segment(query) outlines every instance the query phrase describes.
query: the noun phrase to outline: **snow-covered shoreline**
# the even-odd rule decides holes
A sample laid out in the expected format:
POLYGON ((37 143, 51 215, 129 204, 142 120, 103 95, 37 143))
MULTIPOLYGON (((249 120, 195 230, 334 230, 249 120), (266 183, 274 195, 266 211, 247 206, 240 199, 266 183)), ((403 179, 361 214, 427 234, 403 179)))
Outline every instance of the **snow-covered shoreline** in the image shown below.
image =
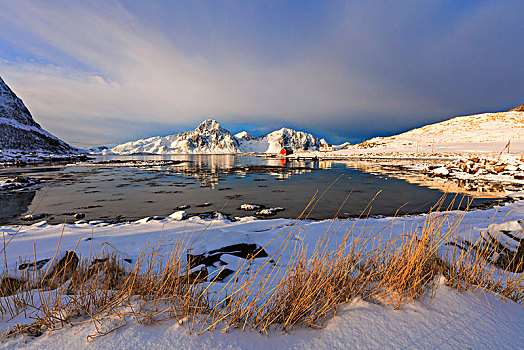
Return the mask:
MULTIPOLYGON (((234 347, 238 348, 291 347, 317 348, 321 347, 342 348, 354 347, 367 348, 387 347, 442 348, 470 347, 477 348, 507 347, 517 349, 524 340, 524 312, 521 305, 511 301, 504 301, 490 294, 462 293, 449 289, 441 280, 434 299, 408 305, 399 312, 358 298, 341 307, 336 317, 319 330, 298 329, 289 334, 271 331, 268 337, 256 333, 233 330, 226 334, 217 330, 197 335, 189 334, 186 327, 172 320, 152 325, 143 325, 130 318, 124 327, 90 342, 85 341, 87 336, 96 332, 92 322, 82 326, 66 327, 23 343, 23 338, 7 339, 0 346, 4 348, 19 347, 39 349, 76 346, 105 349, 150 347, 161 348, 183 347, 200 349, 234 347)), ((295 227, 296 221, 288 219, 258 220, 253 217, 245 217, 233 222, 219 215, 213 220, 194 217, 184 220, 185 216, 178 212, 164 219, 147 218, 126 224, 109 224, 98 221, 56 225, 40 222, 32 225, 0 226, 7 243, 6 255, 10 272, 15 273, 21 263, 53 257, 56 251, 74 250, 81 256, 95 255, 99 248, 114 250, 134 263, 147 244, 168 251, 176 240, 189 233, 197 236, 192 252, 196 254, 236 243, 249 243, 264 247, 269 253, 281 243, 276 238, 291 227, 295 227)), ((402 217, 370 218, 343 220, 299 221, 293 240, 313 248, 319 239, 326 231, 333 248, 348 229, 358 232, 364 231, 381 239, 402 234, 407 229, 422 225, 428 214, 402 217)), ((452 218, 463 216, 458 231, 461 239, 474 241, 490 227, 495 227, 503 222, 516 222, 524 218, 524 194, 513 195, 514 200, 499 207, 465 212, 457 211, 446 213, 452 218)), ((4 319, 2 328, 25 320, 22 315, 11 320, 4 319)), ((228 264, 238 264, 240 259, 222 259, 228 264)))

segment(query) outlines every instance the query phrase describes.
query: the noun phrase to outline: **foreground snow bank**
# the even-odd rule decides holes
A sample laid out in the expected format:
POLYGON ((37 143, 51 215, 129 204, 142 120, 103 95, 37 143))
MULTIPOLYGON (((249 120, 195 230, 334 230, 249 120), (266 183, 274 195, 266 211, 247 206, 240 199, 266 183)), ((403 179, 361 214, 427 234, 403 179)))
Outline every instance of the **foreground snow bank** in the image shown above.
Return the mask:
MULTIPOLYGON (((275 238, 294 228, 294 238, 297 242, 314 247, 320 237, 328 232, 329 244, 334 247, 338 244, 338 240, 349 230, 353 232, 365 232, 370 235, 385 239, 402 235, 408 229, 422 226, 428 215, 341 220, 299 221, 284 219, 260 220, 254 217, 243 217, 234 222, 219 214, 216 219, 203 219, 197 216, 184 220, 184 211, 176 212, 164 219, 158 217, 146 218, 130 223, 109 224, 102 221, 87 222, 82 220, 72 224, 51 225, 44 221, 28 225, 0 226, 0 230, 8 243, 6 250, 7 263, 9 271, 16 271, 21 261, 30 261, 39 260, 54 257, 59 243, 59 253, 74 249, 81 257, 85 257, 109 246, 124 253, 135 261, 147 245, 157 245, 161 240, 163 249, 169 250, 180 237, 192 236, 196 239, 192 246, 192 250, 204 250, 199 247, 211 250, 243 241, 249 242, 253 241, 269 250, 276 249, 281 242, 275 238)), ((485 210, 476 210, 465 213, 460 211, 449 213, 450 217, 464 216, 460 222, 460 229, 454 231, 460 232, 460 238, 473 242, 480 237, 490 225, 524 218, 524 194, 515 194, 513 202, 485 210)), ((0 256, 0 263, 5 266, 3 252, 0 256)))
POLYGON ((188 333, 186 324, 179 325, 174 321, 167 321, 147 326, 141 325, 131 320, 123 327, 111 333, 88 342, 87 337, 97 331, 92 322, 79 327, 67 327, 56 332, 23 343, 21 338, 8 340, 1 344, 0 348, 39 349, 71 349, 75 348, 98 349, 201 349, 346 349, 356 348, 369 349, 387 348, 420 349, 454 349, 461 348, 484 349, 500 348, 509 349, 520 349, 524 341, 524 312, 521 306, 513 302, 503 302, 489 295, 481 295, 468 292, 460 294, 444 285, 441 280, 434 300, 429 304, 407 306, 402 311, 396 311, 361 300, 354 300, 340 308, 338 315, 327 323, 321 330, 299 329, 289 334, 275 333, 265 336, 252 332, 242 332, 236 329, 226 333, 217 330, 196 335, 188 333))
MULTIPOLYGON (((522 343, 524 313, 521 306, 512 302, 506 303, 490 296, 469 293, 457 294, 457 290, 449 290, 442 279, 438 283, 434 300, 427 298, 404 307, 402 312, 390 310, 389 306, 377 305, 357 298, 339 309, 336 317, 332 319, 319 331, 300 329, 288 335, 282 335, 278 332, 269 332, 269 337, 263 337, 255 333, 241 333, 235 330, 226 335, 217 330, 197 336, 188 334, 186 325, 179 326, 174 319, 146 326, 138 323, 131 317, 126 317, 122 328, 86 344, 87 336, 96 333, 93 322, 62 329, 29 341, 28 348, 68 347, 82 345, 95 348, 122 348, 153 347, 157 348, 184 347, 200 348, 233 347, 247 348, 272 346, 285 347, 329 347, 337 348, 360 347, 471 347, 475 348, 496 346, 511 347, 522 343)), ((257 220, 253 218, 245 218, 233 223, 222 216, 213 221, 194 218, 183 220, 183 216, 174 215, 165 219, 140 220, 133 223, 112 225, 96 222, 71 225, 49 225, 43 222, 30 226, 2 227, 7 243, 8 268, 13 272, 20 269, 22 261, 44 260, 54 256, 58 245, 61 252, 74 249, 84 257, 102 247, 111 247, 134 263, 147 244, 154 245, 160 252, 169 251, 178 238, 193 232, 195 244, 190 250, 191 254, 209 253, 226 246, 230 247, 243 243, 263 247, 271 254, 280 243, 278 236, 294 225, 296 229, 292 240, 302 243, 312 251, 320 236, 327 234, 330 246, 336 247, 340 238, 349 230, 353 232, 366 231, 378 239, 399 236, 424 224, 426 215, 398 218, 372 218, 365 220, 329 221, 257 220)), ((458 230, 454 230, 459 239, 473 241, 484 233, 491 224, 492 231, 498 230, 494 223, 513 222, 499 227, 505 231, 519 229, 518 220, 524 217, 524 201, 520 200, 501 207, 482 211, 448 213, 450 218, 464 215, 458 230)), ((14 319, 3 319, 4 327, 15 322, 24 322, 24 313, 14 319)), ((22 338, 5 340, 4 347, 22 345, 22 338)), ((223 259, 224 264, 238 265, 239 260, 229 256, 223 259)), ((286 266, 289 256, 281 261, 282 266, 286 266)), ((450 227, 457 222, 449 220, 450 227)))

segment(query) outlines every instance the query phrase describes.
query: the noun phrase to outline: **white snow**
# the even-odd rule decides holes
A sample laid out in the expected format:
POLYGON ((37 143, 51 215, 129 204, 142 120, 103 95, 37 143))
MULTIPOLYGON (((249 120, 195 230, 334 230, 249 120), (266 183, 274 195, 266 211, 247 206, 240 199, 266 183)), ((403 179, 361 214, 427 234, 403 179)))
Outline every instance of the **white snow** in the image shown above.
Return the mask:
POLYGON ((449 175, 449 170, 445 167, 441 167, 434 169, 432 172, 437 175, 441 175, 445 176, 449 175))
POLYGON ((187 213, 184 211, 177 211, 173 213, 168 217, 174 220, 182 220, 186 218, 187 218, 187 213))
POLYGON ((333 155, 353 155, 357 154, 368 155, 387 152, 413 153, 424 154, 447 153, 500 153, 510 141, 510 152, 515 154, 524 153, 524 112, 501 112, 497 113, 488 113, 466 116, 456 117, 439 123, 431 124, 389 137, 375 137, 357 145, 352 145, 344 150, 333 152, 333 155))
MULTIPOLYGON (((297 329, 290 334, 270 332, 269 336, 233 330, 226 334, 217 330, 199 335, 187 334, 187 327, 172 320, 149 326, 138 324, 129 316, 124 327, 90 342, 86 341, 88 335, 96 333, 92 323, 60 329, 34 339, 7 339, 0 346, 6 348, 50 349, 83 347, 97 349, 142 348, 194 348, 199 349, 222 348, 327 348, 336 349, 361 348, 520 348, 524 342, 524 312, 522 306, 510 301, 503 301, 489 294, 467 292, 460 294, 446 287, 441 279, 434 300, 427 299, 407 306, 400 311, 354 298, 341 309, 321 330, 297 329)), ((169 217, 163 220, 140 220, 132 223, 100 225, 99 221, 80 224, 50 225, 44 222, 29 226, 1 226, 0 230, 9 242, 6 251, 9 270, 14 271, 20 261, 34 261, 34 250, 27 247, 35 247, 37 259, 52 257, 60 240, 60 253, 75 249, 82 256, 87 257, 93 244, 93 252, 111 247, 135 261, 146 245, 162 242, 158 249, 168 251, 178 238, 193 231, 195 237, 194 252, 202 252, 235 243, 257 243, 271 253, 280 243, 279 234, 291 229, 296 222, 288 219, 258 220, 252 217, 245 217, 233 222, 219 216, 214 222, 195 217, 182 221, 174 220, 169 217)), ((422 225, 426 215, 393 218, 369 218, 365 220, 331 220, 298 222, 298 228, 293 231, 295 240, 313 248, 318 238, 327 232, 330 246, 336 246, 338 240, 350 227, 356 232, 367 229, 370 235, 376 234, 379 240, 402 234, 406 228, 422 225)), ((454 225, 451 219, 464 214, 458 233, 460 237, 474 240, 488 229, 493 233, 502 230, 519 231, 524 215, 524 200, 518 200, 501 207, 467 212, 452 212, 444 225, 454 225), (507 221, 499 227, 489 226, 507 221)), ((23 321, 22 314, 16 320, 2 320, 4 326, 23 321)), ((232 258, 223 262, 234 264, 238 259, 232 258)), ((286 265, 286 255, 281 264, 286 265)), ((3 253, 0 260, 3 266, 3 253)))
POLYGON ((411 305, 400 311, 395 311, 358 299, 341 307, 336 317, 328 322, 322 330, 300 329, 288 334, 277 332, 264 336, 254 332, 244 332, 234 329, 226 333, 217 330, 196 335, 188 333, 186 324, 179 325, 174 321, 164 321, 154 325, 142 325, 130 319, 124 327, 104 336, 88 342, 87 337, 97 332, 92 322, 82 326, 70 327, 33 339, 28 339, 25 344, 19 339, 3 341, 0 347, 6 349, 10 348, 31 349, 77 349, 81 348, 110 350, 115 349, 234 349, 351 349, 520 349, 524 343, 524 312, 521 306, 513 302, 503 302, 489 295, 481 295, 468 292, 458 294, 441 283, 431 304, 411 305))
POLYGON ((245 131, 243 131, 236 134, 235 133, 235 137, 238 139, 241 139, 250 140, 254 138, 254 137, 245 131))

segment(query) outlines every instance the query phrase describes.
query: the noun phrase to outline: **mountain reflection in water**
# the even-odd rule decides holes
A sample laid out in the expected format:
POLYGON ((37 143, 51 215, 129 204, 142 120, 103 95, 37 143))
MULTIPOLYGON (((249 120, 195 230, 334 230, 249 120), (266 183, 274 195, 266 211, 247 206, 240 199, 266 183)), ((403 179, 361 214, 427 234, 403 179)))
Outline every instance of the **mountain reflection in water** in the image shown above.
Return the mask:
MULTIPOLYGON (((297 218, 311 199, 330 187, 311 213, 309 218, 320 219, 332 218, 338 211, 341 218, 359 216, 375 195, 380 192, 371 207, 370 215, 394 215, 400 207, 399 214, 408 214, 428 211, 445 194, 440 187, 422 182, 416 183, 406 174, 395 169, 361 162, 319 161, 301 161, 249 156, 221 155, 195 155, 145 156, 115 156, 99 157, 92 163, 42 170, 36 167, 23 169, 24 175, 44 179, 45 185, 35 189, 36 193, 26 204, 17 206, 0 204, 9 223, 18 223, 20 217, 29 212, 48 214, 46 218, 52 222, 75 221, 72 217, 76 212, 86 213, 86 220, 133 220, 155 215, 164 216, 171 214, 178 206, 189 205, 188 214, 192 215, 219 210, 232 217, 250 215, 254 213, 240 210, 240 205, 246 203, 274 207, 278 206, 286 208, 272 217, 297 218), (341 207, 348 195, 350 199, 341 207)), ((0 175, 16 176, 17 169, 3 170, 0 175)), ((476 198, 474 204, 486 203, 487 198, 476 198)), ((444 205, 448 205, 454 195, 450 195, 444 205)))

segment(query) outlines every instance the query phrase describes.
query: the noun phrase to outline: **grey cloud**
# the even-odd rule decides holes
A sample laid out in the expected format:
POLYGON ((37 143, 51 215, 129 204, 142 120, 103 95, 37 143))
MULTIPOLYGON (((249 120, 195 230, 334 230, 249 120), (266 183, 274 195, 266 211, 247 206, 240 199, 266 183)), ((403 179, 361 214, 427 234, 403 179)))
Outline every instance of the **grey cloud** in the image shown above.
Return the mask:
POLYGON ((34 35, 43 45, 36 49, 26 39, 14 44, 57 65, 11 60, 0 61, 0 73, 24 100, 39 121, 65 140, 86 143, 120 142, 157 133, 161 126, 175 132, 196 124, 204 118, 213 117, 229 125, 241 124, 294 126, 338 139, 388 134, 462 113, 517 103, 524 88, 523 71, 515 69, 523 52, 522 35, 510 35, 523 26, 517 19, 519 4, 508 2, 486 3, 447 22, 438 2, 355 2, 340 12, 331 29, 308 48, 300 47, 301 52, 269 65, 249 58, 250 52, 237 51, 229 52, 227 47, 217 49, 216 55, 185 52, 164 34, 138 19, 117 3, 86 5, 70 3, 43 8, 33 3, 9 3, 8 10, 0 14, 3 25, 34 35), (97 120, 79 133, 75 127, 87 120, 97 120), (490 31, 486 23, 499 23, 490 31))

